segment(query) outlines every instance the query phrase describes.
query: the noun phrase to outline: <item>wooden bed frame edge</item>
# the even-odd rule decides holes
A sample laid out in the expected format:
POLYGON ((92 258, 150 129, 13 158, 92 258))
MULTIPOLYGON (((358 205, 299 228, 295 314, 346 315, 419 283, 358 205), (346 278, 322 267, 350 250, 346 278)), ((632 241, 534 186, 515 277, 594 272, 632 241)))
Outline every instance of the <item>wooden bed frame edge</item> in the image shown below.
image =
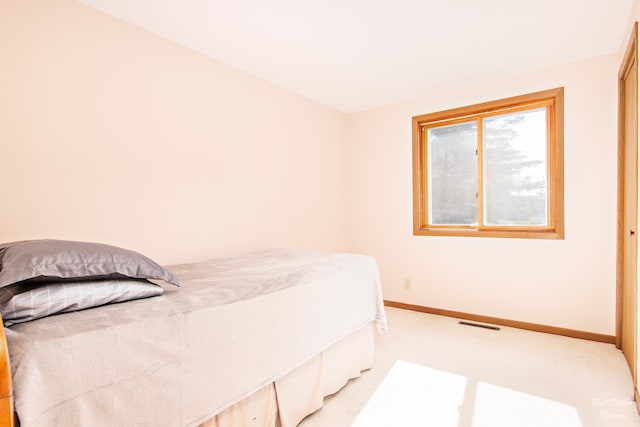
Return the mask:
MULTIPOLYGON (((0 330, 0 426, 14 427, 14 404, 12 384, 10 361, 4 326, 0 330)), ((3 325, 1 314, 0 316, 0 321, 3 325)))

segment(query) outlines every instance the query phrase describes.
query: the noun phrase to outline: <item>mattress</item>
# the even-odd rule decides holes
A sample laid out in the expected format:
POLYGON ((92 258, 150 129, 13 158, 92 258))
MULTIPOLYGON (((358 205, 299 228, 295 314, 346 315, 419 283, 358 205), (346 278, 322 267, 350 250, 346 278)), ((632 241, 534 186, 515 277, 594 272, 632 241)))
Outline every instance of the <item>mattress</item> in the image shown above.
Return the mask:
POLYGON ((182 282, 181 289, 166 288, 163 296, 59 315, 13 326, 6 331, 11 361, 16 409, 23 427, 60 425, 71 426, 89 425, 186 426, 196 425, 269 385, 373 320, 381 331, 386 329, 377 265, 371 257, 353 254, 332 254, 285 250, 277 250, 237 257, 169 267, 182 282))

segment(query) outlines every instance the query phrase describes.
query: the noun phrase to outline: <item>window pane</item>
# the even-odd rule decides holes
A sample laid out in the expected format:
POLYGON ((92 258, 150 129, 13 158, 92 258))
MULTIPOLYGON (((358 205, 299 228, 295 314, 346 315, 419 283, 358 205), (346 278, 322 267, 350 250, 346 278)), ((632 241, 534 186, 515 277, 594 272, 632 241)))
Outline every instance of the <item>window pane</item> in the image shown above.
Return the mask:
POLYGON ((477 158, 476 154, 477 142, 477 121, 472 121, 459 124, 430 128, 427 135, 428 153, 428 209, 429 223, 435 225, 477 225, 477 158))
POLYGON ((543 226, 548 224, 547 211, 547 137, 546 107, 526 111, 495 116, 484 120, 483 146, 484 162, 484 217, 486 225, 535 226, 543 226))

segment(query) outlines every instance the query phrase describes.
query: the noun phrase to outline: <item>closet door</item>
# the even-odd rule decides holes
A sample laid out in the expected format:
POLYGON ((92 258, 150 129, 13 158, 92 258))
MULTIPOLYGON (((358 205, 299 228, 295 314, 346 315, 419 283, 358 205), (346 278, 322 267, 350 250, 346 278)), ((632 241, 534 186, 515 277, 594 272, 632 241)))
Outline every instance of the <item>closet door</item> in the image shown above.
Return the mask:
POLYGON ((618 301, 617 346, 621 348, 629 365, 635 384, 637 377, 637 299, 637 274, 638 174, 638 77, 637 54, 637 22, 636 24, 619 73, 619 135, 618 158, 618 263, 617 267, 618 301))

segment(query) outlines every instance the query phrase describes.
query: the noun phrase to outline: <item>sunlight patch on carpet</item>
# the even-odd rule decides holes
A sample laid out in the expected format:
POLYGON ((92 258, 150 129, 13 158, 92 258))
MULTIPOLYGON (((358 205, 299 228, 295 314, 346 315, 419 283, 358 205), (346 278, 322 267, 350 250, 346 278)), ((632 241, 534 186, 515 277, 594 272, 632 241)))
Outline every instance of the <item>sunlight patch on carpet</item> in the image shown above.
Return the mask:
POLYGON ((459 410, 464 398, 467 379, 462 376, 412 363, 401 360, 397 360, 387 374, 354 422, 351 427, 379 427, 386 426, 425 427, 425 420, 429 420, 430 425, 441 427, 457 427, 459 423, 459 410))
POLYGON ((473 427, 537 427, 541 426, 554 427, 583 427, 576 407, 530 394, 445 371, 431 368, 397 359, 357 417, 351 427, 387 427, 392 426, 415 427, 435 426, 440 427, 458 427, 463 425, 473 427))
POLYGON ((472 427, 508 427, 516 425, 520 427, 556 426, 561 427, 583 427, 576 408, 562 403, 485 382, 479 382, 477 388, 473 416, 472 427))

